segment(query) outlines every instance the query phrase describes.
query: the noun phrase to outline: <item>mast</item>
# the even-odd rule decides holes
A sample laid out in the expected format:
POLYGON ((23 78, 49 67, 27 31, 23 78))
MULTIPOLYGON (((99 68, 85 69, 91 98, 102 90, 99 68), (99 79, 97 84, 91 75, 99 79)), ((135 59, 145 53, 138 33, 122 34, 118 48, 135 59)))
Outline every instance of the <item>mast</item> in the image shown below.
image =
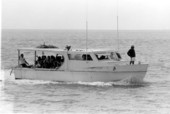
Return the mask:
POLYGON ((117 17, 117 34, 118 46, 118 52, 119 50, 119 30, 118 19, 118 15, 117 17))
POLYGON ((86 52, 87 54, 88 44, 87 46, 88 42, 88 19, 86 14, 86 52))
POLYGON ((86 0, 86 62, 87 60, 87 55, 88 43, 88 0, 86 0))
POLYGON ((117 1, 117 36, 118 48, 117 46, 119 52, 119 24, 118 11, 118 7, 119 9, 118 4, 118 0, 117 1))

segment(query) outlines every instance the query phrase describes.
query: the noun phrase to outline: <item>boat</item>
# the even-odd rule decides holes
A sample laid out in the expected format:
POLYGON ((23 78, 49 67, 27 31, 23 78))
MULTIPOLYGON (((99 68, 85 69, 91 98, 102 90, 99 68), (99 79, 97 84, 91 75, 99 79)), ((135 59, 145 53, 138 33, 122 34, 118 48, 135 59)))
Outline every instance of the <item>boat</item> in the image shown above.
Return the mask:
POLYGON ((148 65, 149 64, 144 64, 140 63, 132 65, 129 64, 129 61, 123 61, 121 55, 117 51, 106 49, 100 50, 102 49, 90 49, 86 50, 80 49, 72 49, 46 48, 22 48, 18 49, 18 63, 17 67, 15 67, 14 71, 15 79, 21 79, 42 80, 46 80, 64 82, 111 82, 125 80, 129 80, 132 82, 142 82, 144 78, 147 71, 148 65), (54 62, 52 63, 58 63, 52 67, 48 67, 48 68, 40 66, 37 66, 37 56, 47 56, 46 53, 52 53, 54 57, 56 54, 56 58, 54 62), (33 52, 34 54, 33 59, 34 57, 34 64, 31 65, 31 67, 22 67, 19 62, 20 56, 22 52, 22 51, 27 52, 33 52))
POLYGON ((121 56, 119 52, 118 54, 119 48, 119 38, 118 17, 118 10, 117 13, 117 31, 118 47, 118 51, 116 51, 108 49, 88 49, 88 17, 88 8, 86 11, 86 49, 72 49, 70 48, 72 47, 67 45, 65 49, 60 49, 54 46, 49 45, 51 46, 42 45, 41 45, 36 48, 24 48, 18 49, 18 66, 14 68, 15 79, 22 79, 43 80, 57 81, 68 82, 80 82, 78 81, 85 82, 110 82, 117 81, 126 80, 130 82, 142 82, 146 74, 148 66, 148 64, 141 64, 140 62, 137 64, 130 65, 128 61, 123 61, 121 56), (21 51, 26 51, 33 52, 34 54, 34 64, 30 66, 26 67, 22 67, 20 64, 19 59, 20 59, 21 51), (37 65, 37 52, 38 52, 42 53, 41 57, 39 56, 40 58, 48 58, 45 56, 51 56, 51 58, 53 58, 52 66, 48 65, 43 65, 46 64, 41 62, 41 65, 37 65), (54 55, 44 55, 44 53, 49 53, 49 52, 54 54, 54 55), (56 56, 55 58, 54 58, 55 54, 56 56))

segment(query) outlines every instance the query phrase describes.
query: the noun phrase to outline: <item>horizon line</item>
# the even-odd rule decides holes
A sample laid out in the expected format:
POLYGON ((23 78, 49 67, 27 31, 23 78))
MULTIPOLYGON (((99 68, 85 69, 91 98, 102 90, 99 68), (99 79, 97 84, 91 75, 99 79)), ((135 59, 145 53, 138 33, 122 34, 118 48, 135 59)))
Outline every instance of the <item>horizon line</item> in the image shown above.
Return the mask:
MULTIPOLYGON (((17 29, 11 28, 1 28, 1 30, 78 30, 85 31, 85 29, 47 29, 33 28, 34 29, 28 28, 15 28, 17 29)), ((136 31, 170 31, 170 29, 119 29, 119 31, 133 31, 131 30, 136 31)), ((87 30, 101 31, 113 31, 111 30, 117 31, 117 29, 89 29, 87 30)))

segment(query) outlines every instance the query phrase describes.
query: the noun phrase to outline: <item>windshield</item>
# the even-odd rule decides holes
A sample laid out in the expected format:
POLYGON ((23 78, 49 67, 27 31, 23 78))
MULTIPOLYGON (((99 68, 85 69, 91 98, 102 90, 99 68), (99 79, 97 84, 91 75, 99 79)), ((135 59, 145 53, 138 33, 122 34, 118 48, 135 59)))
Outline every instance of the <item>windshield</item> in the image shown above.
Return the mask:
POLYGON ((120 54, 117 52, 110 52, 106 53, 97 53, 95 54, 97 59, 100 60, 112 60, 119 61, 121 58, 120 54))

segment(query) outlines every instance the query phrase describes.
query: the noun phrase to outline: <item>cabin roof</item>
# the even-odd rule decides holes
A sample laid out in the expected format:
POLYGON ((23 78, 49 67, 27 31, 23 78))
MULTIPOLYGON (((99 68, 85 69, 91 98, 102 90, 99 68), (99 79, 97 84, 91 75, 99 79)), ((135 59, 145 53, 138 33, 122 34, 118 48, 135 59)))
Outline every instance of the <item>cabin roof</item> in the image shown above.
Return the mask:
MULTIPOLYGON (((101 53, 114 52, 114 50, 106 49, 88 49, 87 52, 86 51, 86 49, 72 49, 68 51, 69 54, 73 53, 101 53)), ((20 48, 17 50, 28 51, 39 51, 52 52, 67 53, 67 50, 65 49, 51 48, 20 48)))
POLYGON ((43 51, 56 52, 62 52, 67 51, 63 49, 53 48, 20 48, 17 50, 28 51, 43 51))

